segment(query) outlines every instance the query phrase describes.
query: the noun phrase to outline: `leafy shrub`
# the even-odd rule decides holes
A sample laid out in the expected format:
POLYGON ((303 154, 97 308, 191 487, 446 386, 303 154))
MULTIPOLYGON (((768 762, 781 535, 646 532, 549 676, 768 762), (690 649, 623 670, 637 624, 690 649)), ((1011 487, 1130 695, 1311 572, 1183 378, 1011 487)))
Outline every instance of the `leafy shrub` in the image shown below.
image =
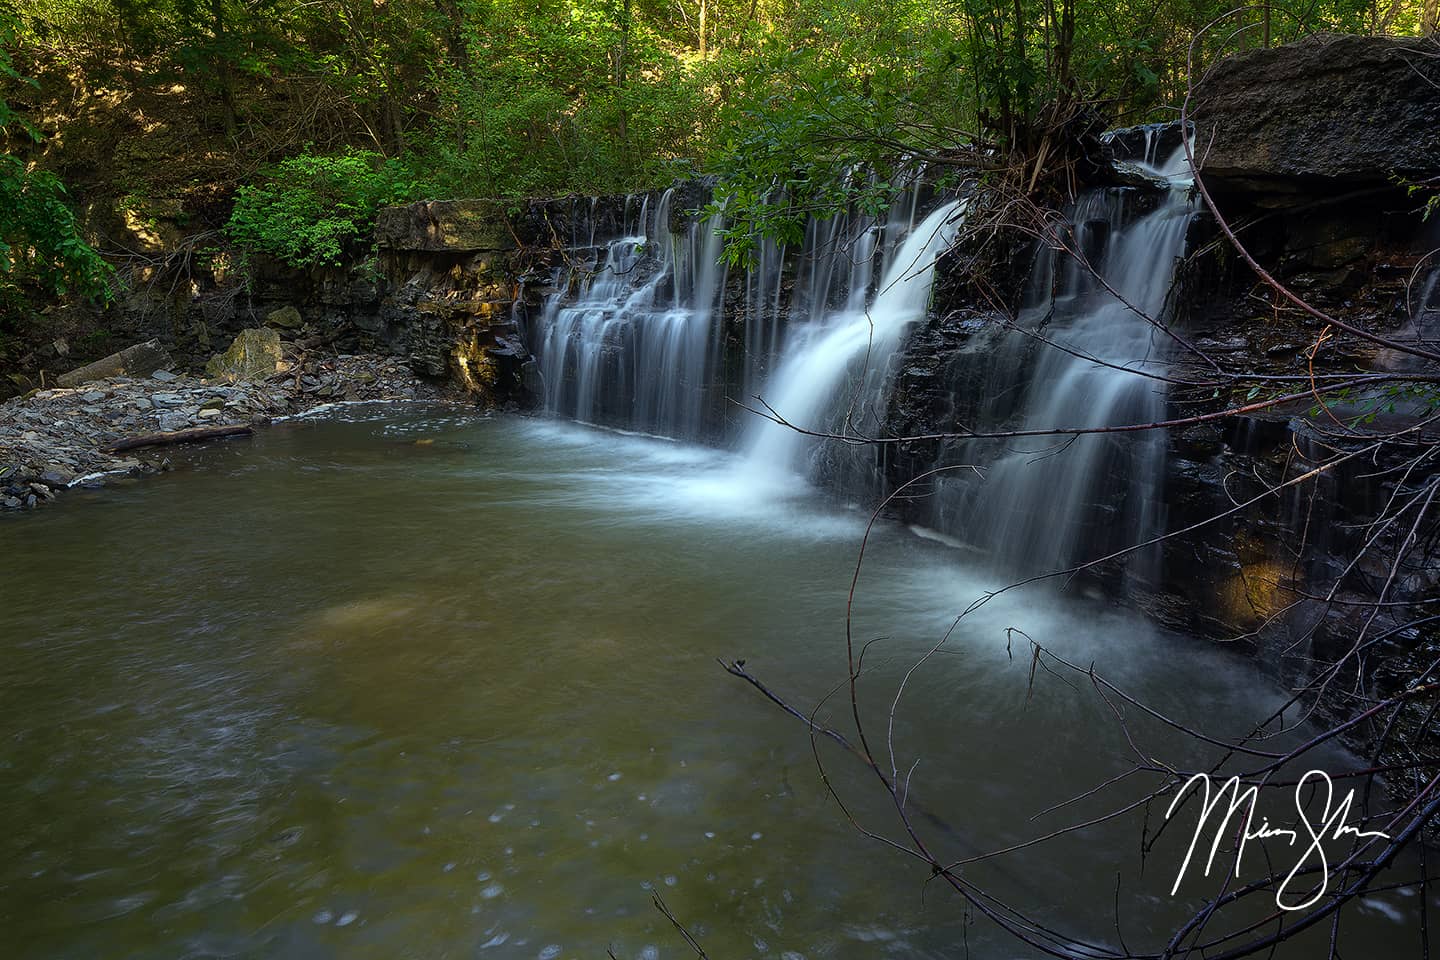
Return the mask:
MULTIPOLYGON (((47 172, 30 169, 18 156, 0 152, 0 325, 6 316, 15 316, 27 290, 45 295, 64 295, 71 292, 108 301, 113 270, 83 238, 77 220, 65 201, 66 191, 58 178, 47 172)), ((28 82, 15 71, 6 47, 14 35, 14 20, 0 7, 0 81, 28 82)), ((39 136, 31 127, 13 113, 5 99, 0 96, 0 144, 17 131, 21 136, 38 142, 39 136)))
POLYGON ((28 170, 16 157, 0 154, 0 302, 15 300, 24 286, 38 287, 45 294, 64 295, 71 292, 108 301, 112 269, 82 237, 74 215, 66 204, 63 184, 51 173, 28 170))
POLYGON ((320 156, 305 154, 280 162, 260 183, 240 187, 227 229, 233 240, 246 251, 266 254, 297 268, 339 265, 346 254, 355 252, 370 235, 380 207, 412 200, 420 193, 407 166, 399 160, 386 159, 371 151, 349 151, 338 155, 320 156))

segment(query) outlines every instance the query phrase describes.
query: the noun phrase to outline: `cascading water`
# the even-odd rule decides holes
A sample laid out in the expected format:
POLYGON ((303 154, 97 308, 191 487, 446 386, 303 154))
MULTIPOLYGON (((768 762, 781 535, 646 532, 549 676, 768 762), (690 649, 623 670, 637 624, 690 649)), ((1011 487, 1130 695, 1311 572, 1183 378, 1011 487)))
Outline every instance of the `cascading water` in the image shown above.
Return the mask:
MULTIPOLYGON (((686 439, 721 439, 717 415, 727 394, 759 395, 788 423, 815 431, 863 436, 882 435, 893 363, 910 327, 927 313, 936 259, 952 244, 965 210, 965 201, 946 202, 915 223, 921 191, 911 186, 880 220, 855 211, 809 224, 799 252, 766 242, 746 278, 744 335, 729 343, 719 304, 724 281, 719 223, 695 221, 680 235, 670 232, 672 193, 637 202, 638 214, 624 217, 623 235, 594 247, 591 267, 562 275, 532 333, 548 411, 562 416, 686 439)), ((1161 319, 1192 211, 1183 155, 1162 167, 1136 163, 1170 185, 1159 199, 1126 189, 1093 189, 1074 205, 1067 241, 1095 270, 1043 244, 1016 327, 953 373, 957 421, 976 431, 1082 429, 1163 419, 1166 383, 1153 376, 1166 344, 1146 317, 1161 319)), ((953 473, 937 483, 931 526, 981 549, 1009 570, 1063 567, 1142 540, 1161 525, 1165 436, 1151 431, 952 443, 940 451, 939 462, 975 464, 984 480, 953 473)), ((883 474, 875 447, 822 441, 755 417, 739 440, 747 455, 748 481, 767 489, 771 478, 799 474, 854 496, 877 490, 883 474)), ((1140 556, 1130 572, 1144 576, 1147 557, 1140 556)), ((1142 147, 1151 160, 1153 138, 1142 147)))
MULTIPOLYGON (((1132 191, 1096 188, 1080 198, 1073 213, 1073 246, 1089 259, 1103 283, 1075 258, 1044 247, 1032 275, 1026 304, 998 350, 982 359, 990 373, 975 378, 981 389, 969 427, 978 431, 1084 429, 1163 420, 1166 400, 1166 382, 1152 376, 1167 344, 1147 318, 1161 319, 1191 217, 1188 171, 1182 153, 1154 173, 1164 177, 1170 186, 1153 211, 1131 218, 1132 191)), ((1060 569, 1146 539, 1161 527, 1165 438, 1159 430, 1132 433, 1067 435, 961 442, 941 452, 943 461, 980 466, 983 479, 956 472, 940 482, 934 523, 941 531, 981 548, 1007 569, 1033 571, 1060 569)), ((1128 569, 1133 576, 1147 577, 1154 556, 1138 556, 1128 569)))
POLYGON ((680 237, 669 231, 673 191, 665 191, 651 213, 648 196, 633 227, 627 221, 625 234, 606 243, 601 264, 578 275, 556 274, 557 291, 548 298, 531 342, 543 384, 543 406, 551 413, 585 422, 599 422, 671 437, 697 439, 704 434, 705 409, 712 392, 707 387, 718 363, 718 325, 712 322, 723 283, 721 224, 712 219, 692 223, 680 237))
MULTIPOLYGON (((901 344, 907 327, 926 313, 937 258, 951 245, 964 213, 964 201, 951 201, 940 206, 915 228, 892 217, 878 239, 879 224, 866 226, 852 249, 864 255, 863 266, 848 271, 849 289, 842 309, 826 315, 813 308, 810 322, 798 327, 785 346, 786 357, 766 388, 764 399, 777 414, 794 426, 830 432, 874 433, 884 412, 884 390, 894 353, 901 344), (893 250, 876 293, 867 305, 871 263, 877 248, 893 250)), ((751 431, 747 443, 750 461, 762 470, 793 471, 814 475, 816 453, 836 450, 785 426, 760 419, 751 431)), ((823 302, 823 293, 831 284, 829 272, 812 291, 813 300, 823 302)), ((897 208, 906 219, 913 218, 912 202, 897 208)), ((873 461, 864 468, 873 473, 873 461)))
MULTIPOLYGON (((720 440, 726 396, 751 397, 767 389, 804 393, 810 383, 820 395, 806 398, 800 417, 827 414, 826 425, 841 425, 830 413, 850 359, 869 345, 870 371, 852 411, 851 425, 862 422, 857 411, 879 412, 883 375, 905 325, 924 314, 935 258, 954 235, 950 203, 916 230, 914 220, 922 190, 918 181, 904 184, 885 219, 853 211, 810 221, 799 252, 765 239, 746 277, 744 341, 727 345, 720 300, 724 285, 721 222, 691 222, 682 235, 670 232, 673 191, 667 191, 653 204, 644 197, 635 216, 628 202, 620 236, 597 244, 591 228, 588 247, 579 236, 569 254, 581 264, 556 270, 552 292, 528 333, 543 387, 543 407, 554 415, 683 439, 720 440), (815 384, 804 370, 813 358, 828 363, 837 348, 840 365, 812 373, 824 381, 815 384), (887 265, 887 276, 875 291, 876 264, 887 265)), ((787 452, 778 461, 762 430, 746 439, 758 461, 801 468, 787 452)))

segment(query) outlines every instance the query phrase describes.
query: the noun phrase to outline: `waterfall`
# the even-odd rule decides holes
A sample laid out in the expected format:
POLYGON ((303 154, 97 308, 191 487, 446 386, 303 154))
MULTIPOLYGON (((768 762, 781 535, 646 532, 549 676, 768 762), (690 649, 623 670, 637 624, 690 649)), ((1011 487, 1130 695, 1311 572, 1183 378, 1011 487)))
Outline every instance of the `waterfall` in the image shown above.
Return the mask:
MULTIPOLYGON (((1094 188, 1075 203, 1071 242, 1094 266, 1103 283, 1073 257, 1042 246, 1023 309, 997 350, 982 358, 989 374, 972 370, 980 390, 969 427, 981 431, 1101 427, 1164 420, 1166 382, 1144 375, 1157 372, 1167 346, 1163 335, 1119 298, 1151 318, 1161 319, 1192 213, 1183 154, 1153 172, 1166 178, 1170 188, 1150 212, 1132 216, 1133 191, 1094 188)), ((1163 525, 1164 434, 1153 430, 1120 434, 1094 434, 969 441, 949 445, 940 455, 945 462, 978 465, 984 479, 956 473, 939 482, 933 523, 943 532, 981 548, 1004 568, 1031 572, 1063 568, 1147 539, 1163 525)), ((1138 556, 1128 569, 1132 575, 1147 577, 1156 556, 1138 556)))
MULTIPOLYGON (((559 416, 689 440, 736 443, 749 466, 735 482, 773 490, 773 479, 799 475, 854 497, 877 493, 885 483, 885 447, 819 440, 757 416, 728 416, 743 426, 738 435, 726 432, 726 398, 760 397, 788 423, 821 433, 884 436, 897 357, 912 325, 927 315, 937 259, 953 244, 967 207, 962 199, 943 203, 921 216, 921 189, 912 181, 880 217, 855 209, 807 223, 802 243, 790 248, 764 240, 734 299, 745 307, 743 327, 725 323, 721 222, 674 217, 675 192, 629 200, 616 237, 595 237, 596 201, 591 202, 589 246, 573 248, 529 334, 548 411, 559 416)), ((1096 188, 1082 195, 1052 240, 1040 246, 1016 323, 960 353, 948 373, 955 425, 981 432, 1101 427, 1163 420, 1168 396, 1159 372, 1169 344, 1146 318, 1165 319, 1169 291, 1193 211, 1183 154, 1158 167, 1152 164, 1158 138, 1148 133, 1136 143, 1142 166, 1169 189, 1096 188), (1094 271, 1056 248, 1061 241, 1081 254, 1094 271)), ((1144 540, 1162 527, 1165 436, 1159 431, 950 442, 939 446, 936 462, 974 464, 979 476, 954 472, 936 481, 928 522, 942 533, 984 551, 1000 568, 1031 571, 1062 568, 1144 540)), ((1137 555, 1129 570, 1142 578, 1155 556, 1137 555)))
POLYGON ((590 249, 598 261, 561 268, 530 339, 543 385, 543 405, 547 412, 579 421, 606 424, 678 438, 699 439, 705 434, 706 405, 713 397, 708 382, 715 377, 719 351, 718 324, 713 323, 723 282, 721 223, 715 218, 691 223, 684 234, 676 236, 670 229, 673 191, 666 190, 651 209, 648 195, 641 203, 639 215, 632 227, 627 210, 623 235, 597 245, 593 232, 595 217, 592 204, 590 249))
MULTIPOLYGON (((877 239, 878 224, 863 228, 852 247, 853 254, 864 257, 846 272, 849 287, 842 309, 827 314, 815 305, 824 305, 838 251, 815 263, 810 289, 811 321, 797 328, 786 344, 784 360, 766 387, 763 397, 776 413, 795 426, 828 432, 875 433, 884 412, 884 392, 892 358, 910 324, 926 315, 936 259, 951 245, 964 212, 964 201, 951 201, 934 210, 918 227, 909 228, 914 209, 913 193, 892 210, 892 216, 877 239), (873 299, 868 298, 871 264, 877 247, 893 251, 873 299)), ((786 470, 815 475, 817 454, 835 452, 832 445, 819 443, 793 429, 762 419, 751 429, 747 444, 750 461, 762 470, 786 470)))
MULTIPOLYGON (((551 292, 526 332, 539 374, 542 408, 555 416, 688 440, 727 440, 723 420, 752 420, 724 406, 728 395, 740 399, 771 391, 802 420, 825 413, 825 425, 844 426, 833 417, 845 373, 870 349, 861 393, 853 395, 851 424, 874 426, 883 410, 884 373, 906 325, 925 313, 935 258, 955 236, 951 202, 916 228, 915 219, 923 188, 918 178, 907 178, 884 218, 852 209, 828 218, 810 218, 799 251, 763 238, 744 281, 744 332, 728 343, 722 307, 725 274, 720 218, 690 222, 680 234, 671 230, 675 191, 627 201, 619 236, 596 239, 597 200, 590 200, 589 237, 573 236, 566 263, 554 272, 551 292), (803 409, 790 400, 814 387, 803 409), (877 292, 875 278, 878 264, 887 269, 877 292)), ((772 437, 758 428, 742 439, 758 462, 802 469, 795 448, 776 453, 794 437, 772 437)))

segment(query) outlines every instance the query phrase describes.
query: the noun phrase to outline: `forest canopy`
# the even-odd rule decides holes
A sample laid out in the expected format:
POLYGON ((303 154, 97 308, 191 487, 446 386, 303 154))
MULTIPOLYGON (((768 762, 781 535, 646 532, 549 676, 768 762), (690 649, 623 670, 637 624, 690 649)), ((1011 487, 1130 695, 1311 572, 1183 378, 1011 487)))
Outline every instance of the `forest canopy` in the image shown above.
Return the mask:
MULTIPOLYGON (((85 200, 172 198, 217 227, 244 186, 252 199, 289 182, 296 164, 313 171, 370 158, 374 175, 352 179, 358 195, 336 200, 356 218, 331 226, 330 235, 345 234, 367 218, 361 205, 387 200, 481 196, 510 199, 543 194, 621 192, 657 186, 693 172, 717 173, 739 228, 784 234, 799 212, 857 199, 844 171, 969 148, 1005 154, 1042 151, 1046 132, 1061 121, 1114 124, 1173 118, 1183 94, 1192 39, 1200 66, 1240 47, 1278 44, 1317 32, 1420 34, 1436 29, 1436 0, 1315 0, 1235 9, 1216 0, 938 0, 94 0, 0 0, 13 63, 2 89, 27 127, 3 129, 8 190, 19 180, 16 170, 45 171, 85 200), (778 187, 788 199, 786 216, 771 217, 765 202, 778 187)), ((257 222, 254 203, 230 238, 298 264, 333 259, 335 250, 272 243, 285 224, 257 222)))

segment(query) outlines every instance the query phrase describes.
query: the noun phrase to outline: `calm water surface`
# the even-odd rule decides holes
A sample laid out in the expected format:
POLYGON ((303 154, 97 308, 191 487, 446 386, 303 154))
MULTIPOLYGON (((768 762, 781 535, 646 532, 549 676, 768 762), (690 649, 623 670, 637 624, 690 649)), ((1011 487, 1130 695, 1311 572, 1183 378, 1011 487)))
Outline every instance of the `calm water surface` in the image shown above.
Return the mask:
MULTIPOLYGON (((0 611, 0 919, 10 957, 476 957, 521 958, 687 956, 686 948, 649 900, 655 888, 716 958, 1024 956, 909 861, 855 834, 821 784, 807 732, 715 663, 733 656, 807 710, 845 677, 843 610, 866 514, 826 507, 804 490, 757 489, 730 454, 525 419, 488 419, 441 408, 352 407, 328 419, 281 424, 249 441, 177 454, 174 474, 67 497, 63 507, 0 522, 5 573, 0 611)), ((1026 641, 1006 653, 1011 625, 1183 716, 1238 734, 1279 702, 1279 693, 1229 657, 1080 600, 1008 593, 976 613, 910 681, 893 729, 899 767, 913 770, 913 797, 947 826, 923 825, 939 850, 955 857, 995 849, 1063 824, 1041 810, 1126 768, 1126 744, 1093 693, 1041 672, 1030 697, 1026 641)), ((1115 876, 1123 874, 1124 933, 1132 946, 1159 938, 1198 906, 1199 883, 1169 898, 1178 852, 1163 847, 1138 874, 1139 816, 966 874, 1076 933, 1115 943, 1115 876)), ((858 590, 857 638, 877 637, 864 690, 878 732, 899 676, 992 580, 947 548, 887 525, 875 532, 858 590)), ((1417 900, 1393 892, 1368 903, 1344 929, 1372 957, 1415 942, 1417 900)), ((894 834, 885 798, 853 759, 828 746, 819 751, 853 814, 894 834)), ((1207 755, 1139 724, 1146 747, 1172 764, 1200 763, 1207 755)), ((1135 796, 1120 790, 1074 808, 1091 816, 1135 796)), ((846 702, 821 712, 843 722, 846 702)))

